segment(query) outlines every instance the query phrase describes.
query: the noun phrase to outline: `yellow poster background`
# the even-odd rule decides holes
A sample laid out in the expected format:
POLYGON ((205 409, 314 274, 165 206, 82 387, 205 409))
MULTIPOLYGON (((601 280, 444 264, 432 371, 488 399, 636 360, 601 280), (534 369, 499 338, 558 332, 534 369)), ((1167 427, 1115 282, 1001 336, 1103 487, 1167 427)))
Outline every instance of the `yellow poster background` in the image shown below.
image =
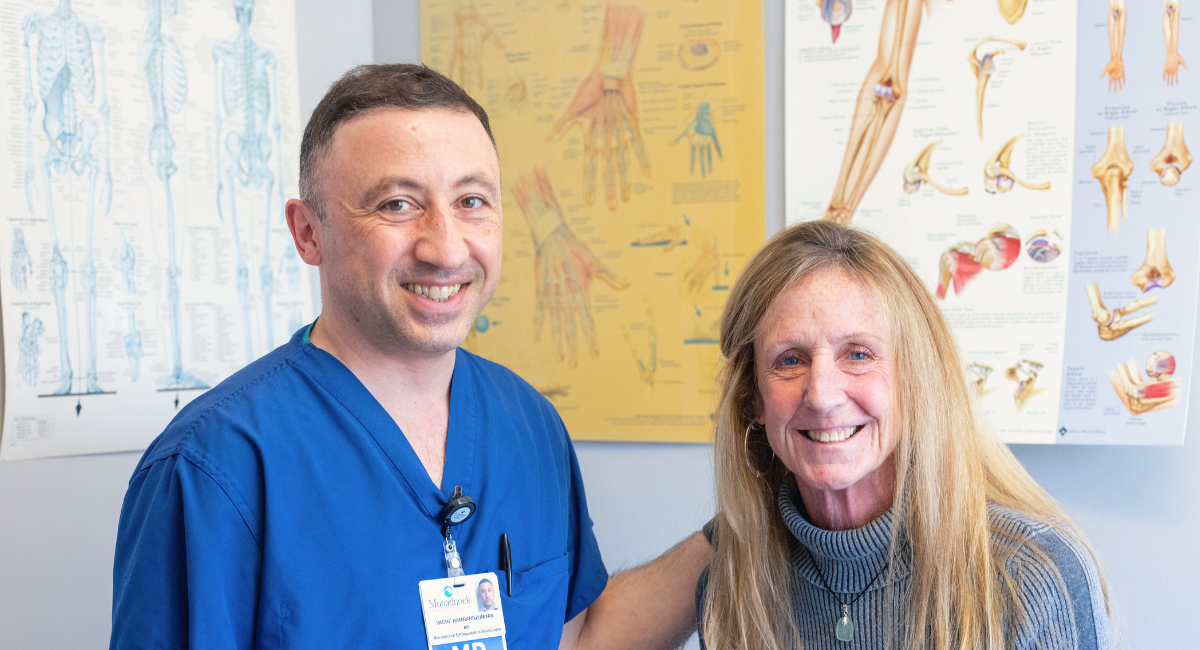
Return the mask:
POLYGON ((503 276, 495 297, 476 323, 464 347, 519 373, 555 405, 575 440, 703 442, 711 439, 721 309, 740 270, 765 238, 763 25, 761 3, 667 0, 628 3, 426 0, 421 5, 422 52, 425 63, 455 79, 487 109, 501 158, 505 221, 503 276))

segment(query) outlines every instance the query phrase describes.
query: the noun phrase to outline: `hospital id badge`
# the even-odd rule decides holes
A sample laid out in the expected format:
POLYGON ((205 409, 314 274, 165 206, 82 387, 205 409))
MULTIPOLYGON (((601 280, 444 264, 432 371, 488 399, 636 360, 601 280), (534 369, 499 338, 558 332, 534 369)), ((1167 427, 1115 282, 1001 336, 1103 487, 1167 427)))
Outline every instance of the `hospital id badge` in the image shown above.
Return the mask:
POLYGON ((481 573, 419 582, 419 591, 429 650, 506 650, 505 627, 498 579, 494 573, 481 573))

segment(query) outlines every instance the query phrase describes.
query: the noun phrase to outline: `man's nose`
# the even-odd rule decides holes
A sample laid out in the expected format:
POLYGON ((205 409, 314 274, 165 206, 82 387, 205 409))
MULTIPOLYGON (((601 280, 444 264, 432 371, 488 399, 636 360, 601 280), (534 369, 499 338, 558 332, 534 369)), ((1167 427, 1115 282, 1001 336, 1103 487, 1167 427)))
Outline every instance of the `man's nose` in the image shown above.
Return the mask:
POLYGON ((443 269, 451 269, 461 267, 469 258, 470 252, 460 225, 449 206, 439 205, 429 208, 421 221, 421 229, 414 251, 417 260, 443 269))
POLYGON ((834 358, 830 355, 813 355, 805 391, 805 403, 812 410, 819 413, 829 412, 844 402, 845 377, 834 358))

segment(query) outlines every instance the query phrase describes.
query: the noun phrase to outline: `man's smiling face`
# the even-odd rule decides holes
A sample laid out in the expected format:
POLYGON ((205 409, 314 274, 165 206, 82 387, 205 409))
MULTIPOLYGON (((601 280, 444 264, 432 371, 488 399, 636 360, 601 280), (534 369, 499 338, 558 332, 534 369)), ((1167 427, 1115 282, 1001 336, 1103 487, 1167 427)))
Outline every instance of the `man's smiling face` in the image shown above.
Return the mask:
POLYGON ((378 349, 420 355, 441 355, 457 347, 498 287, 502 253, 502 216, 499 162, 495 148, 477 117, 470 113, 441 108, 418 110, 380 107, 339 125, 318 169, 325 219, 319 230, 322 281, 326 288, 324 310, 335 310, 378 349))

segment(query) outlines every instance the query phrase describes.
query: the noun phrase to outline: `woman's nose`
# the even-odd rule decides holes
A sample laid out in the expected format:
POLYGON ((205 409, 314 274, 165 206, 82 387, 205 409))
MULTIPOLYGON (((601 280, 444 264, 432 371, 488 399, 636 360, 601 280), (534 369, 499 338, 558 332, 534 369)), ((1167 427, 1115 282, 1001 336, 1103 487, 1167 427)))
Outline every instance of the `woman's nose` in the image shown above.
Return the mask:
POLYGON ((827 412, 839 406, 844 400, 844 376, 834 359, 827 355, 814 355, 811 364, 805 394, 805 403, 812 410, 818 412, 827 412))

